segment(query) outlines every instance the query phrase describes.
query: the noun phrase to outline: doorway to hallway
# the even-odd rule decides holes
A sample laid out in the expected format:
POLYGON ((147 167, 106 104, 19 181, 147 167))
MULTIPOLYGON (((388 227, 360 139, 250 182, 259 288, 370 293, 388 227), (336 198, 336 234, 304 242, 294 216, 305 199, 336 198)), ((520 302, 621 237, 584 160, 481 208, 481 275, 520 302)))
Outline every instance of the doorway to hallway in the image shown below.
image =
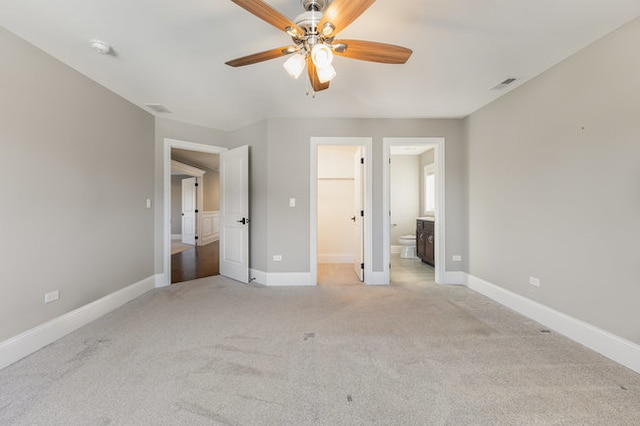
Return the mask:
POLYGON ((219 155, 215 154, 171 148, 171 184, 170 198, 171 249, 171 284, 219 274, 219 210, 220 198, 219 155))

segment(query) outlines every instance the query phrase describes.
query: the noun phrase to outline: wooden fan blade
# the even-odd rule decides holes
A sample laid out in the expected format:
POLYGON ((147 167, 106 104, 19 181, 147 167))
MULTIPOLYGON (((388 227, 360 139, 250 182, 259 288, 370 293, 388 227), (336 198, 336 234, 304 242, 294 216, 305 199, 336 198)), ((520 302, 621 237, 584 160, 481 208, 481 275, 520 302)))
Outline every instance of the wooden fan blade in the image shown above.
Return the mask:
POLYGON ((318 25, 318 30, 321 32, 327 22, 331 23, 335 29, 334 29, 332 33, 324 33, 325 36, 329 36, 334 35, 341 31, 354 21, 376 1, 374 0, 334 0, 324 13, 324 14, 318 25))
POLYGON ((318 92, 329 88, 330 82, 322 83, 319 81, 316 68, 311 58, 311 55, 308 55, 307 62, 307 67, 308 71, 309 79, 313 88, 315 92, 318 92))
POLYGON ((239 58, 226 62, 226 64, 233 67, 237 67, 249 65, 283 56, 295 51, 296 47, 294 46, 286 46, 284 47, 278 48, 254 54, 239 58))
POLYGON ((293 22, 274 9, 266 3, 260 0, 230 0, 233 2, 259 18, 283 31, 288 32, 288 27, 292 28, 299 36, 304 35, 304 31, 293 22))
POLYGON ((335 40, 332 45, 345 44, 347 49, 343 52, 334 49, 334 54, 354 59, 375 62, 390 64, 404 64, 412 54, 412 50, 400 46, 383 43, 358 40, 335 40))

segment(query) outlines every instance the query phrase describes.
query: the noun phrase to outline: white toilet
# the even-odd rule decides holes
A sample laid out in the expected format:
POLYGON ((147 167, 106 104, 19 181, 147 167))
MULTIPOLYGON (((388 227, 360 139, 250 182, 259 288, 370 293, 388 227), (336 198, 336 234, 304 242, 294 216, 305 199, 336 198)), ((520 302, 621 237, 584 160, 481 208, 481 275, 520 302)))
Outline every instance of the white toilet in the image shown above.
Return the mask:
POLYGON ((398 238, 398 242, 402 247, 400 255, 400 258, 416 258, 416 235, 405 235, 398 238))

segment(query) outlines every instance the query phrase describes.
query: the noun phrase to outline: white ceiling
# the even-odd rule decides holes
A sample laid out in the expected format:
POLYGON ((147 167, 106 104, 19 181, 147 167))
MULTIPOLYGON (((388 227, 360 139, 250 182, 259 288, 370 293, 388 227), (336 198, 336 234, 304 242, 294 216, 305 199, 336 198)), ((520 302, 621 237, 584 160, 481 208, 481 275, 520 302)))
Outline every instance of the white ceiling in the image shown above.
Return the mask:
MULTIPOLYGON (((223 63, 231 59, 290 44, 289 37, 228 0, 58 0, 0 0, 0 24, 6 28, 137 105, 156 102, 165 106, 172 112, 158 115, 223 130, 229 130, 269 117, 453 118, 466 116, 505 93, 489 89, 509 76, 519 78, 512 88, 533 77, 601 37, 640 15, 640 0, 378 0, 355 22, 341 33, 338 38, 362 39, 401 45, 414 51, 406 65, 386 65, 336 57, 334 64, 338 74, 328 90, 318 93, 314 99, 305 95, 307 79, 292 80, 282 68, 283 58, 240 68, 231 68, 223 63), (97 55, 88 44, 90 39, 100 39, 114 45, 116 56, 97 55)), ((292 19, 302 11, 299 0, 268 0, 268 4, 292 19)))
POLYGON ((200 152, 171 148, 171 158, 182 163, 199 168, 204 168, 216 171, 219 169, 219 154, 211 154, 200 152))

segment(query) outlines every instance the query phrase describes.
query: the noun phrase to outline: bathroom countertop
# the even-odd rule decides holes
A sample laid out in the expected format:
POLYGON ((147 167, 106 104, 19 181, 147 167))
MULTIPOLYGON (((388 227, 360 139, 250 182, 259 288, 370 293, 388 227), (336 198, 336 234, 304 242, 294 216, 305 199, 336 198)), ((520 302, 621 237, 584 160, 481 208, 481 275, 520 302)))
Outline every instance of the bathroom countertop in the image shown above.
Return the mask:
POLYGON ((418 217, 417 220, 419 220, 435 222, 435 217, 418 217))

